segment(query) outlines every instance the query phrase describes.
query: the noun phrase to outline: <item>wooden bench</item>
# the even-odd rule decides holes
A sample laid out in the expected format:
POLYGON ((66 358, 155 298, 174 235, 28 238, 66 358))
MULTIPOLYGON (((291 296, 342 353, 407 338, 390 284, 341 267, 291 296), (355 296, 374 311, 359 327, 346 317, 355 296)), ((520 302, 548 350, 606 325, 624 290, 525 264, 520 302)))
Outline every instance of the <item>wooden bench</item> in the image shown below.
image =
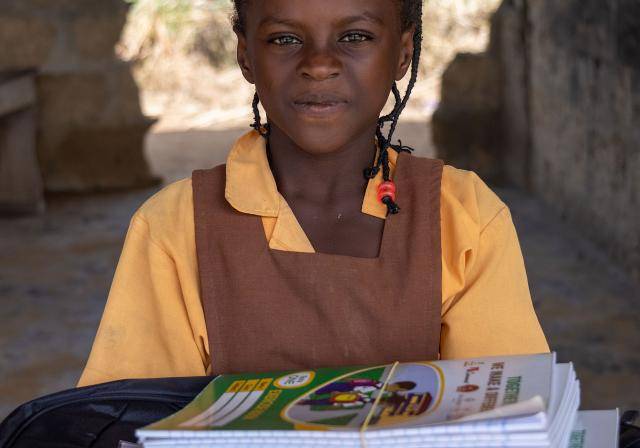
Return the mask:
POLYGON ((40 212, 44 210, 43 184, 36 153, 37 99, 35 83, 35 72, 31 71, 0 73, 0 216, 40 212))

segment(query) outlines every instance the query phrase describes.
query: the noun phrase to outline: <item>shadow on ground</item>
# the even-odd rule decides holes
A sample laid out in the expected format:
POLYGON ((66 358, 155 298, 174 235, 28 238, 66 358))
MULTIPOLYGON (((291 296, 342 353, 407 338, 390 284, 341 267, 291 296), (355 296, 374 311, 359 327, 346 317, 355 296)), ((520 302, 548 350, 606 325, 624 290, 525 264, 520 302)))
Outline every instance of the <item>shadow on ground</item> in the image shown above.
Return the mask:
MULTIPOLYGON (((74 386, 87 357, 102 311, 130 217, 133 213, 157 189, 146 189, 132 192, 86 196, 49 198, 49 208, 43 216, 0 221, 0 322, 0 419, 18 404, 34 397, 74 386)), ((637 349, 640 329, 634 317, 639 298, 637 287, 594 246, 577 235, 578 231, 562 222, 537 200, 519 191, 506 189, 497 191, 510 206, 519 232, 536 307, 551 345, 561 360, 574 360, 583 385, 584 408, 640 407, 640 353, 637 349)), ((193 169, 213 166, 224 161, 228 147, 246 128, 221 131, 199 131, 151 134, 148 139, 148 154, 153 170, 168 182, 190 175, 193 169)), ((404 143, 415 146, 420 155, 431 155, 427 127, 418 123, 404 123, 399 131, 404 143)))

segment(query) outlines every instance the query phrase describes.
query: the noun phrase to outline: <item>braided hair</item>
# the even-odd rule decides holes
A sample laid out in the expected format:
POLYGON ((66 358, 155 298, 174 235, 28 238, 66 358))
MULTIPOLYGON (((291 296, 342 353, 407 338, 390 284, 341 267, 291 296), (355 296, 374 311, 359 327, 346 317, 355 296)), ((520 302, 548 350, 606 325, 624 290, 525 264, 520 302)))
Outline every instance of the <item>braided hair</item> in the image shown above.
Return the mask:
MULTIPOLYGON (((412 148, 404 146, 399 139, 397 144, 391 144, 401 114, 407 104, 417 79, 422 46, 423 30, 422 22, 423 0, 397 0, 401 9, 402 31, 415 27, 413 39, 414 46, 412 60, 410 79, 404 97, 400 92, 396 82, 391 86, 395 102, 393 109, 390 113, 379 118, 376 130, 376 136, 379 147, 378 155, 372 166, 364 170, 365 179, 374 179, 382 169, 384 183, 390 182, 390 173, 388 149, 392 148, 397 152, 412 152, 412 148), (384 136, 383 129, 390 122, 388 134, 384 136)), ((245 30, 245 7, 249 0, 234 0, 235 12, 233 19, 233 28, 236 33, 243 34, 245 30)), ((254 123, 250 126, 259 132, 263 137, 268 138, 269 134, 269 125, 261 123, 259 108, 259 97, 256 91, 253 102, 254 123)), ((387 207, 390 214, 397 214, 400 209, 391 196, 384 196, 381 200, 387 207)))

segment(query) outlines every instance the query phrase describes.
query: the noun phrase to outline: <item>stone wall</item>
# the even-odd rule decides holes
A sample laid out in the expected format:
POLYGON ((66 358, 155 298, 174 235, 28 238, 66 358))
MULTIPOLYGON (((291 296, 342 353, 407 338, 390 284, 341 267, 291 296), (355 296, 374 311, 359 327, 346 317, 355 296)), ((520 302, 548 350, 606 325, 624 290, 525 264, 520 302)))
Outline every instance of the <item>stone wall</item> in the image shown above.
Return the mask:
POLYGON ((525 154, 527 153, 528 107, 525 91, 527 72, 522 38, 524 31, 522 1, 514 0, 505 0, 492 18, 490 42, 486 51, 481 53, 458 53, 443 74, 442 83, 441 101, 432 119, 432 136, 440 157, 455 166, 475 171, 487 181, 494 184, 513 183, 516 177, 518 185, 526 177, 525 154), (510 126, 502 126, 507 120, 510 126))
POLYGON ((536 0, 528 2, 528 14, 531 30, 528 39, 530 62, 530 78, 531 178, 532 188, 570 220, 577 223, 592 236, 608 247, 640 277, 640 1, 632 0, 536 0))
MULTIPOLYGON (((491 153, 492 168, 487 170, 480 164, 466 164, 491 180, 502 180, 529 189, 541 197, 577 227, 607 248, 640 279, 640 2, 636 0, 505 0, 492 20, 492 41, 487 52, 476 57, 495 68, 497 74, 479 85, 475 69, 457 75, 459 85, 475 85, 477 90, 498 92, 499 98, 486 104, 484 112, 496 117, 495 102, 499 104, 499 117, 492 126, 500 136, 494 138, 496 147, 478 154, 478 144, 466 144, 462 160, 481 160, 491 153)), ((439 110, 434 117, 434 139, 444 157, 452 150, 436 138, 438 133, 466 133, 474 127, 461 112, 456 119, 439 120, 439 110)), ((455 110, 460 104, 447 104, 447 98, 456 98, 443 92, 442 110, 455 110)))
POLYGON ((0 12, 0 72, 21 69, 37 69, 38 125, 38 158, 46 190, 51 191, 89 191, 149 185, 153 180, 143 155, 144 135, 153 122, 141 113, 138 89, 133 79, 129 65, 117 59, 114 50, 126 21, 128 6, 123 0, 3 0, 0 12))
POLYGON ((501 75, 492 53, 488 52, 483 54, 459 53, 443 73, 441 102, 432 119, 432 139, 438 150, 439 156, 454 166, 471 170, 481 174, 483 178, 494 183, 502 182, 502 172, 500 151, 502 146, 502 131, 499 126, 501 113, 502 84, 499 79, 501 75))

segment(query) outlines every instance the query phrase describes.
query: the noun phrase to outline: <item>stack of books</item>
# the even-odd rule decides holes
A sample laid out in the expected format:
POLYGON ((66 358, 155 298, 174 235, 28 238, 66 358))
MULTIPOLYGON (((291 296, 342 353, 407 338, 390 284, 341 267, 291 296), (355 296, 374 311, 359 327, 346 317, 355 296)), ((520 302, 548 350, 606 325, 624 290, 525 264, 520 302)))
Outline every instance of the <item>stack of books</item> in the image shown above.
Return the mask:
POLYGON ((483 358, 463 360, 399 363, 384 365, 218 376, 183 410, 161 421, 137 431, 140 444, 146 448, 163 447, 417 447, 504 447, 613 448, 617 445, 618 411, 579 413, 580 387, 572 365, 557 363, 554 353, 538 355, 483 358))

